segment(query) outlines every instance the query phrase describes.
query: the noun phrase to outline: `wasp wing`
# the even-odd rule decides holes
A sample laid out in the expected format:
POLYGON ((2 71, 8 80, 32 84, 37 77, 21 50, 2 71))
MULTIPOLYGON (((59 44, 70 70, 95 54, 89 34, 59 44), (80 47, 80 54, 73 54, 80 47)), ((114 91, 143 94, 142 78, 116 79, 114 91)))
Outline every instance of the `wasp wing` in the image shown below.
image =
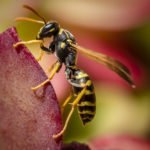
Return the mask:
POLYGON ((125 80, 133 87, 135 87, 135 85, 132 79, 131 74, 127 67, 120 62, 108 56, 97 52, 93 52, 92 50, 88 49, 85 48, 75 44, 69 44, 73 47, 79 51, 83 54, 102 64, 106 66, 110 69, 115 72, 121 77, 125 80))

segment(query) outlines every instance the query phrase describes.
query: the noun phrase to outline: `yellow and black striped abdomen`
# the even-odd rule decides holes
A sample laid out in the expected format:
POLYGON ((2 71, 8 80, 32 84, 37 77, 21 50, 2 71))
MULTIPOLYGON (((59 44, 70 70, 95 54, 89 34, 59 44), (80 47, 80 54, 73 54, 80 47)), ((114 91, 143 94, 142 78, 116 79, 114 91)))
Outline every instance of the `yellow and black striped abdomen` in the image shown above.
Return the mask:
POLYGON ((84 125, 89 122, 94 118, 96 110, 96 103, 95 105, 96 101, 95 94, 93 93, 91 94, 87 94, 86 96, 86 94, 83 96, 78 104, 78 112, 82 121, 84 125))
POLYGON ((80 100, 77 106, 79 115, 84 125, 89 122, 94 118, 96 110, 96 99, 94 90, 94 86, 93 86, 92 82, 89 77, 84 71, 80 70, 78 70, 75 75, 76 79, 75 81, 74 79, 74 82, 78 86, 75 86, 75 84, 74 85, 73 87, 75 96, 76 96, 81 92, 84 87, 80 86, 87 83, 89 84, 86 86, 86 90, 84 94, 80 100))

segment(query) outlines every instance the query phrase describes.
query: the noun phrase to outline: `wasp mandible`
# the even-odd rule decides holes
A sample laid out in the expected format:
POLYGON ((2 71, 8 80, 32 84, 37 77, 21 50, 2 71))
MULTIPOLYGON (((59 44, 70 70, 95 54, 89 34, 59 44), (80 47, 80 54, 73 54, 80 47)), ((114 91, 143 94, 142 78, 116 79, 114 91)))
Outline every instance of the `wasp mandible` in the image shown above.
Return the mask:
POLYGON ((35 40, 26 41, 22 41, 14 44, 14 48, 21 44, 25 44, 40 43, 41 52, 39 57, 37 59, 38 61, 42 59, 43 55, 43 52, 47 52, 50 54, 55 54, 58 60, 51 66, 50 71, 50 75, 48 79, 35 87, 31 88, 34 91, 41 87, 51 80, 57 72, 61 69, 62 65, 66 66, 65 67, 65 72, 67 81, 72 85, 72 93, 64 102, 62 106, 62 110, 68 104, 71 99, 75 99, 71 104, 71 109, 68 115, 65 123, 63 128, 60 132, 53 135, 53 138, 57 138, 64 134, 67 127, 69 121, 76 107, 77 107, 79 115, 82 121, 83 125, 84 125, 92 120, 95 114, 96 108, 96 99, 93 84, 88 75, 84 71, 77 67, 77 53, 78 51, 100 63, 101 63, 116 73, 125 80, 133 87, 135 87, 134 83, 132 79, 131 74, 127 67, 118 61, 106 55, 92 51, 92 50, 84 48, 78 45, 74 36, 67 30, 60 27, 59 23, 55 21, 51 21, 47 22, 40 14, 31 7, 27 5, 23 7, 31 11, 43 20, 41 21, 26 17, 20 17, 16 18, 16 21, 28 21, 43 24, 37 35, 35 40), (53 41, 49 44, 49 48, 44 45, 44 39, 53 37, 53 41))

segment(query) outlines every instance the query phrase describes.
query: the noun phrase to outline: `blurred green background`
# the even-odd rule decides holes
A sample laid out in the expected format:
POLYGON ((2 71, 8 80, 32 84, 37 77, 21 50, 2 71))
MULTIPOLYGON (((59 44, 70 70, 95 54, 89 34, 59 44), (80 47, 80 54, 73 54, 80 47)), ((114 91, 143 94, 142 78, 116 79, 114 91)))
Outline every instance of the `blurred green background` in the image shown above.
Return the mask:
MULTIPOLYGON (((22 8, 22 4, 28 4, 34 8, 48 20, 56 20, 60 23, 62 27, 70 31, 76 38, 78 43, 83 46, 109 55, 123 62, 130 70, 133 76, 136 85, 136 89, 132 89, 128 84, 102 65, 96 63, 89 59, 79 55, 78 66, 85 70, 90 76, 95 86, 97 101, 97 112, 94 120, 85 127, 83 127, 78 115, 76 111, 70 122, 65 135, 65 141, 70 141, 74 140, 87 141, 97 136, 102 136, 106 135, 119 134, 132 135, 142 137, 146 139, 150 139, 150 57, 150 0, 90 0, 31 0, 33 1, 25 0, 1 0, 0 11, 0 30, 1 32, 10 27, 15 26, 19 34, 20 40, 26 40, 35 39, 37 32, 41 26, 38 24, 27 22, 15 22, 14 19, 21 16, 26 16, 38 19, 34 14, 27 10, 22 8)), ((65 79, 64 68, 55 77, 52 82, 60 104, 63 102, 69 93, 71 88, 65 79)), ((45 55, 43 59, 40 63, 46 73, 48 67, 53 63, 56 58, 53 56, 45 55)), ((35 57, 39 55, 39 47, 38 43, 33 45, 27 45, 35 57)), ((64 117, 65 118, 70 107, 68 104, 64 117)))

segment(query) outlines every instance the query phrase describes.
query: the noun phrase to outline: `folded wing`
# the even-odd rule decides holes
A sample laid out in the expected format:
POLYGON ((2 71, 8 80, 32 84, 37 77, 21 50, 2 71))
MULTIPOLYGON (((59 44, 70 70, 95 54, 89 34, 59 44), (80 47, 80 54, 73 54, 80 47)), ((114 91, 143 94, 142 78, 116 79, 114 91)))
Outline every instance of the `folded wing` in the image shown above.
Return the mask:
POLYGON ((74 44, 69 44, 73 47, 77 49, 77 51, 78 51, 87 56, 100 63, 106 66, 110 69, 115 72, 126 81, 134 88, 135 88, 135 85, 131 76, 131 74, 127 67, 120 62, 106 55, 96 52, 93 51, 89 49, 87 49, 78 45, 74 44))

